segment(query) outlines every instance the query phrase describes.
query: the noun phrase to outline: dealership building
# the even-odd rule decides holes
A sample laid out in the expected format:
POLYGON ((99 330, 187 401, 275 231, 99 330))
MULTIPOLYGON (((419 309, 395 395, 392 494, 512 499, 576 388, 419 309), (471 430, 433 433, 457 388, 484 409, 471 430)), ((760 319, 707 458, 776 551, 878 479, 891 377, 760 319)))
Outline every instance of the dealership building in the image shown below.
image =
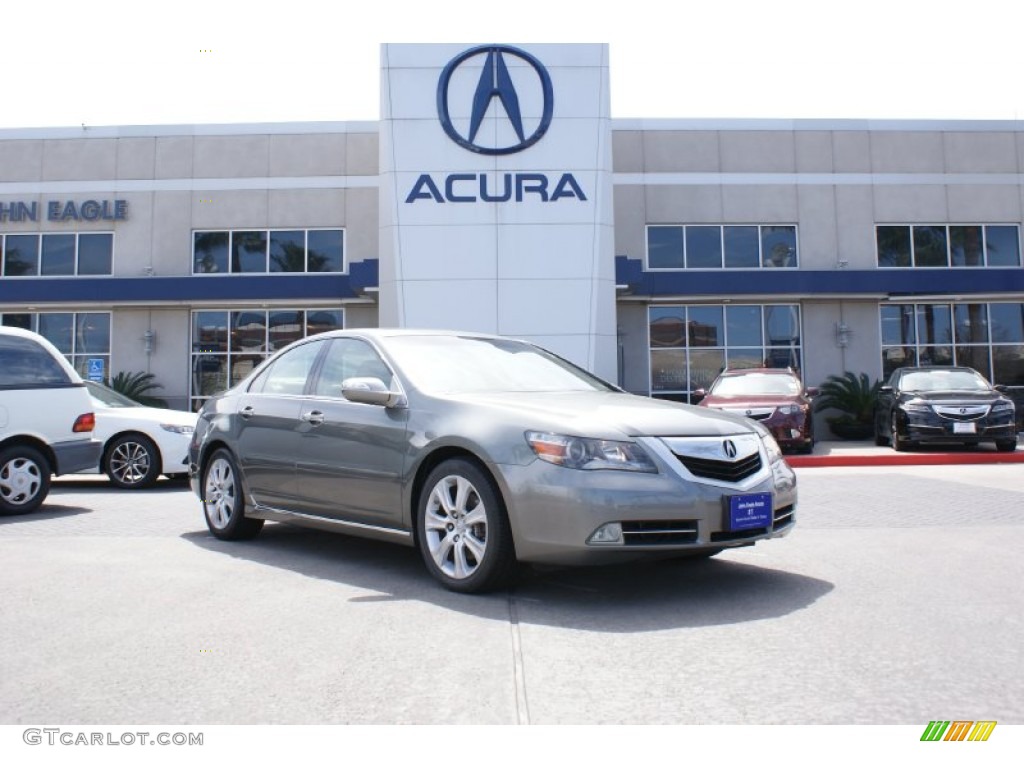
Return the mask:
POLYGON ((829 120, 614 119, 610 112, 607 45, 388 45, 381 49, 381 114, 378 122, 7 129, 0 131, 0 319, 48 336, 86 377, 104 378, 118 372, 151 372, 173 406, 192 407, 245 376, 261 359, 296 338, 328 329, 388 326, 451 328, 532 339, 631 391, 684 401, 727 366, 792 366, 811 386, 845 370, 881 377, 902 364, 955 363, 973 366, 996 383, 1024 387, 1024 286, 1020 230, 1024 215, 1024 130, 1018 122, 829 120))

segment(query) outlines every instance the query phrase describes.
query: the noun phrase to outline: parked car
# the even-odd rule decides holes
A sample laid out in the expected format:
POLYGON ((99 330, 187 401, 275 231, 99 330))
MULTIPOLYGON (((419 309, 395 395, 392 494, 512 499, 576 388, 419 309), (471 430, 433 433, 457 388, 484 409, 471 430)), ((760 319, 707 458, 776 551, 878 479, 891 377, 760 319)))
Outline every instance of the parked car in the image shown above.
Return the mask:
POLYGON ((92 436, 95 418, 92 404, 79 375, 53 345, 43 337, 26 330, 0 326, 0 513, 21 513, 34 511, 44 502, 50 489, 51 476, 76 472, 97 464, 101 445, 92 436))
POLYGON ((184 476, 188 473, 188 448, 194 429, 197 417, 194 413, 169 409, 144 406, 104 385, 93 381, 84 382, 94 404, 96 416, 95 436, 103 445, 100 461, 92 469, 106 474, 114 485, 128 490, 152 486, 161 474, 184 476))
POLYGON ((671 555, 711 556, 722 550, 788 534, 793 529, 797 497, 795 477, 767 429, 737 416, 628 394, 547 351, 525 342, 468 333, 360 329, 319 334, 291 344, 231 389, 205 402, 190 449, 192 487, 200 499, 210 532, 222 540, 256 536, 267 519, 382 539, 418 547, 428 571, 448 589, 474 593, 507 584, 518 562, 574 564, 671 555))
POLYGON ((696 394, 703 397, 699 405, 735 414, 758 421, 771 432, 783 451, 812 453, 815 441, 812 412, 812 399, 817 393, 817 387, 805 388, 799 377, 791 369, 763 368, 724 370, 706 391, 698 390, 696 394))
POLYGON ((891 443, 895 451, 904 451, 919 443, 944 443, 971 445, 993 440, 998 451, 1012 452, 1017 448, 1017 436, 1014 402, 973 368, 954 366, 897 367, 880 391, 874 419, 874 432, 876 445, 891 443))

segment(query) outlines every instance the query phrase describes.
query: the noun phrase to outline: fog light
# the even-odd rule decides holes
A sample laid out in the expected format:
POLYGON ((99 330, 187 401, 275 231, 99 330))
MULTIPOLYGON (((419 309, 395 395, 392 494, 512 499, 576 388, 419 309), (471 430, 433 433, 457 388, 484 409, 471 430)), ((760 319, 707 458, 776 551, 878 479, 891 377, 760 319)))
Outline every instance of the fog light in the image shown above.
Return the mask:
POLYGON ((622 529, 621 524, 617 522, 605 524, 596 530, 588 539, 588 543, 593 544, 612 544, 621 543, 622 539, 622 529))
POLYGON ((800 431, 796 429, 792 429, 791 428, 790 433, 791 438, 799 438, 800 436, 800 431))

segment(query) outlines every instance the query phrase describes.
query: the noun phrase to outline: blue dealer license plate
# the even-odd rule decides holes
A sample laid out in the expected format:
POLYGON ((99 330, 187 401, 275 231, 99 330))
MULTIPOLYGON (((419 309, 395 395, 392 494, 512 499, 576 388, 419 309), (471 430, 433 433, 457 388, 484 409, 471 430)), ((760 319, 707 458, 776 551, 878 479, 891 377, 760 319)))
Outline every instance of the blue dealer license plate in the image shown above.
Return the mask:
POLYGON ((757 493, 755 494, 746 494, 729 497, 729 529, 733 531, 761 528, 770 528, 772 523, 772 515, 773 509, 771 493, 757 493))

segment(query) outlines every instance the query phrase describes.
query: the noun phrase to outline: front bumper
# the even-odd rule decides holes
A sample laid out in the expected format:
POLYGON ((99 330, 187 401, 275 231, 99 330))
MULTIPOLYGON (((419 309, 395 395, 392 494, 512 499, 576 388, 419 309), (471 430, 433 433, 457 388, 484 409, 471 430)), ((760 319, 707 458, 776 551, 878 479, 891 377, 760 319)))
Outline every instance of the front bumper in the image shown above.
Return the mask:
POLYGON ((920 443, 958 443, 966 445, 974 445, 984 442, 998 440, 1012 440, 1016 438, 1017 432, 1013 413, 991 415, 975 420, 961 421, 945 418, 930 412, 904 412, 903 417, 908 440, 920 443))
MULTIPOLYGON (((747 546, 765 539, 787 535, 795 525, 797 496, 795 474, 783 460, 769 466, 765 455, 761 471, 738 483, 726 483, 693 476, 666 448, 657 453, 658 473, 572 470, 537 460, 525 466, 501 465, 496 472, 507 507, 520 561, 556 564, 594 564, 712 548, 747 546), (729 530, 728 498, 738 494, 771 493, 773 518, 765 528, 729 530), (623 539, 617 543, 588 544, 588 540, 602 525, 615 522, 623 524, 623 539)), ((654 454, 646 440, 643 447, 654 454)))

